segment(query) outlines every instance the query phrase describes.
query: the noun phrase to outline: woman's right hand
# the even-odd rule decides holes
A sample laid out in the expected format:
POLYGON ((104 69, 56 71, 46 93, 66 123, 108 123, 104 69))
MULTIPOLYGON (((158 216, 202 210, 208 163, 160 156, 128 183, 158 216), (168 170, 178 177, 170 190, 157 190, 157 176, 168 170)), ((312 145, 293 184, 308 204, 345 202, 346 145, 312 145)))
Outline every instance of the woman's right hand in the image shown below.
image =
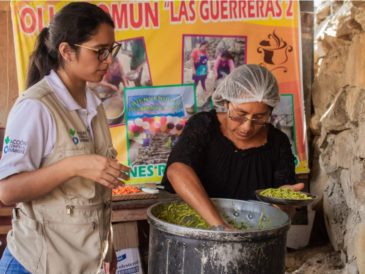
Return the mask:
POLYGON ((97 155, 83 155, 79 156, 70 157, 70 164, 73 165, 73 176, 80 176, 94 181, 111 189, 120 186, 122 181, 130 179, 128 173, 130 170, 130 168, 121 164, 115 159, 110 159, 103 156, 97 155))

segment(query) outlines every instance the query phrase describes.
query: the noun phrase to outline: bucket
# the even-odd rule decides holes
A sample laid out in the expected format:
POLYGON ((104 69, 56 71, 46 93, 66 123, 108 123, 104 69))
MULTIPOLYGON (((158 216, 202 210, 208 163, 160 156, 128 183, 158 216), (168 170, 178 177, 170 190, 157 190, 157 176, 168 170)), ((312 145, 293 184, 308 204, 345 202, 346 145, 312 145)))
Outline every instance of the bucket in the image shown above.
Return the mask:
POLYGON ((185 227, 168 223, 157 218, 158 213, 168 204, 176 201, 158 203, 150 207, 147 212, 147 217, 150 227, 148 274, 175 274, 179 273, 186 274, 218 274, 276 274, 285 273, 286 236, 290 225, 290 219, 286 213, 268 204, 254 201, 246 201, 227 199, 212 199, 221 214, 238 223, 243 222, 249 225, 250 229, 237 231, 218 231, 185 227), (263 219, 265 224, 258 228, 263 219))

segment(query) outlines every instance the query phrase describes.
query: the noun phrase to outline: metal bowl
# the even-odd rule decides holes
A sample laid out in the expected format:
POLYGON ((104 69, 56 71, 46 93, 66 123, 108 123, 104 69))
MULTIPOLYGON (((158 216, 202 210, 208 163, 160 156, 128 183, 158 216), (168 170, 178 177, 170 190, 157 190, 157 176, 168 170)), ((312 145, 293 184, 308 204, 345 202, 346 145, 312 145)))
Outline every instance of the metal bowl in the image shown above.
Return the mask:
POLYGON ((139 75, 138 71, 132 70, 126 73, 126 77, 129 81, 133 81, 137 80, 139 75))
POLYGON ((299 192, 305 194, 311 198, 309 199, 302 200, 300 199, 285 199, 270 197, 262 195, 260 193, 266 189, 260 189, 255 191, 256 197, 261 201, 266 202, 272 204, 282 205, 299 206, 305 206, 313 202, 316 197, 316 196, 306 192, 299 192))
POLYGON ((122 122, 124 115, 124 102, 122 98, 118 95, 114 95, 106 99, 103 103, 109 125, 114 125, 122 122))

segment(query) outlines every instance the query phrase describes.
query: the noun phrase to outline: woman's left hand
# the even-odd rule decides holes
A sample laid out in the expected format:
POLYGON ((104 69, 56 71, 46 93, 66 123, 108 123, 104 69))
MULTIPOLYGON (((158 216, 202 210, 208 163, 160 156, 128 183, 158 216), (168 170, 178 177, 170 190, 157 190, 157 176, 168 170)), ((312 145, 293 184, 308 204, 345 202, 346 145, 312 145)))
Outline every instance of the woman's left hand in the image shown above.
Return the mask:
POLYGON ((284 185, 279 188, 288 188, 294 191, 301 191, 304 187, 304 183, 296 183, 298 184, 290 185, 284 185))

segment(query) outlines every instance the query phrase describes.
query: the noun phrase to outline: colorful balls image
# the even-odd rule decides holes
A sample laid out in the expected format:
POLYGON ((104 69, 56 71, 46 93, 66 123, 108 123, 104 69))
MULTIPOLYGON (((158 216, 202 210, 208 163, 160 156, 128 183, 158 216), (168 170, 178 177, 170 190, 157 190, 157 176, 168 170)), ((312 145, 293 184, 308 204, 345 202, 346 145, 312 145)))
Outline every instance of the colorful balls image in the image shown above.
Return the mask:
POLYGON ((170 116, 167 116, 166 119, 167 123, 171 123, 169 122, 173 123, 174 121, 174 117, 170 116))
POLYGON ((143 141, 143 146, 145 147, 150 145, 150 140, 151 142, 150 138, 144 138, 143 141))
POLYGON ((161 127, 161 123, 156 121, 157 122, 153 122, 153 127, 156 129, 160 129, 161 127))
POLYGON ((169 122, 167 124, 167 129, 171 130, 175 127, 174 124, 175 123, 169 122))
POLYGON ((161 118, 160 116, 160 120, 161 126, 164 125, 166 125, 167 121, 167 117, 166 116, 162 116, 161 118))
POLYGON ((128 124, 128 131, 134 133, 139 132, 139 128, 133 121, 129 121, 128 124))
POLYGON ((142 127, 144 130, 148 130, 150 127, 150 126, 149 122, 146 122, 146 121, 142 123, 142 127))
POLYGON ((181 118, 179 123, 183 125, 183 127, 184 127, 186 123, 186 119, 185 118, 181 118))
POLYGON ((150 122, 154 119, 149 117, 144 117, 141 119, 145 122, 151 123, 150 122))
POLYGON ((129 121, 127 122, 128 128, 129 129, 127 130, 132 131, 133 126, 135 126, 134 122, 133 121, 129 121))
POLYGON ((151 123, 150 126, 150 132, 154 134, 159 133, 161 130, 161 126, 160 122, 157 122, 155 121, 151 123))
POLYGON ((184 126, 181 124, 179 123, 175 125, 175 126, 178 131, 182 130, 184 126))
POLYGON ((143 124, 143 120, 140 118, 136 118, 134 122, 137 126, 142 127, 143 124))

